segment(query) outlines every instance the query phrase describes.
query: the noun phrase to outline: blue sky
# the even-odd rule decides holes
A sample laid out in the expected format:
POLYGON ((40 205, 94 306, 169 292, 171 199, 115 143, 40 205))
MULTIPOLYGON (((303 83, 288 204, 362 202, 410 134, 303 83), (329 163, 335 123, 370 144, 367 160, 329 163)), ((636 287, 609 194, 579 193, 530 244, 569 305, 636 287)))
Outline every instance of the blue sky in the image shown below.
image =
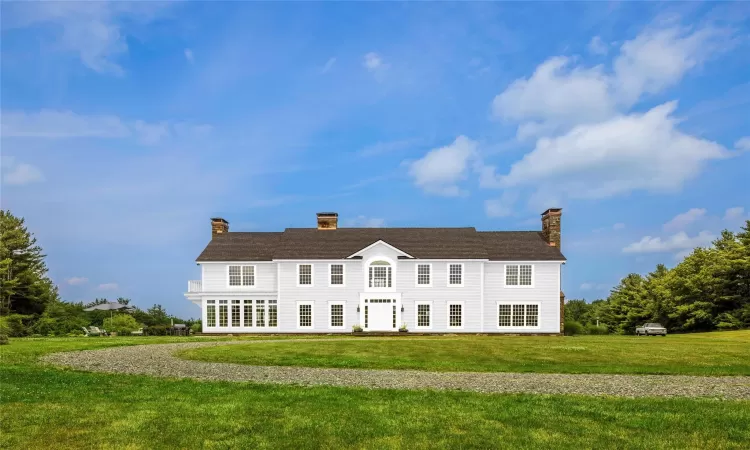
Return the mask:
POLYGON ((737 229, 750 214, 750 3, 507 3, 155 3, 6 3, 2 3, 2 207, 24 217, 48 255, 48 265, 65 301, 125 296, 144 308, 158 302, 181 316, 197 316, 198 310, 183 298, 187 280, 200 277, 194 260, 210 237, 210 216, 225 217, 234 231, 272 231, 315 224, 315 211, 337 211, 343 226, 473 226, 485 230, 540 229, 539 214, 548 207, 563 207, 564 290, 569 298, 598 299, 629 272, 647 272, 660 262, 672 266, 693 246, 706 245, 724 228, 737 229))

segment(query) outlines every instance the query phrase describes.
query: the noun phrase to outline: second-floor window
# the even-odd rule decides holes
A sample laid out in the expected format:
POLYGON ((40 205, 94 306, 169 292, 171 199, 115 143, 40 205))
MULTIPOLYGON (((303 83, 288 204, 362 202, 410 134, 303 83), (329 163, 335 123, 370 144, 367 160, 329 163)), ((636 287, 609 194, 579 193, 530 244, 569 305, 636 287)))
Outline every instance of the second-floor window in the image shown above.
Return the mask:
POLYGON ((312 285, 312 264, 299 264, 298 267, 298 284, 302 286, 303 285, 307 286, 312 285))
POLYGON ((255 266, 249 265, 229 265, 229 286, 255 286, 255 266))
POLYGON ((417 264, 417 286, 431 286, 431 264, 417 264))
POLYGON ((448 269, 449 276, 448 279, 448 286, 463 286, 463 264, 449 264, 448 269))
POLYGON ((330 264, 330 284, 333 286, 340 286, 344 284, 344 264, 330 264))
POLYGON ((533 286, 532 278, 533 270, 532 265, 524 264, 519 265, 506 265, 505 284, 507 286, 533 286))
POLYGON ((369 267, 369 288, 388 288, 392 287, 392 276, 391 267, 389 263, 385 261, 373 261, 369 267))

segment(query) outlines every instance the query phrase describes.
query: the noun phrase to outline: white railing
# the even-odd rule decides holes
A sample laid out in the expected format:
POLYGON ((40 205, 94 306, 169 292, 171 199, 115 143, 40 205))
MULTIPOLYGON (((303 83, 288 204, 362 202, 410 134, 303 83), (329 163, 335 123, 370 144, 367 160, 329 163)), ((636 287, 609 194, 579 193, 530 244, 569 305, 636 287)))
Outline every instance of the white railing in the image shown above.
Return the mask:
POLYGON ((189 280, 188 283, 188 292, 201 292, 202 290, 202 281, 200 280, 189 280))

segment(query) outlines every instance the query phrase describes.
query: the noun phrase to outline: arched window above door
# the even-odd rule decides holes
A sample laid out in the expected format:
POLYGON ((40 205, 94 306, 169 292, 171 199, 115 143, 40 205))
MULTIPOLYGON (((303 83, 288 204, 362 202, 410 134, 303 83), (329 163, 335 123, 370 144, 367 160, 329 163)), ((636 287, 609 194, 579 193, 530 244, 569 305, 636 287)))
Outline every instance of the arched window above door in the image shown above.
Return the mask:
POLYGON ((382 260, 375 260, 369 264, 369 288, 392 288, 392 268, 389 262, 382 260))

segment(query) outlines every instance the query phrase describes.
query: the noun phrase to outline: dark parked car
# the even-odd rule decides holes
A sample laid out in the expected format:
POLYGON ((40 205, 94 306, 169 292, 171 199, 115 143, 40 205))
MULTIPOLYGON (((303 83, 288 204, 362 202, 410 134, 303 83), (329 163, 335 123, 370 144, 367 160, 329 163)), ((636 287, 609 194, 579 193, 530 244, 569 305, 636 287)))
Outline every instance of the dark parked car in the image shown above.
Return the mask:
POLYGON ((667 336, 667 329, 658 323, 647 323, 641 327, 636 327, 636 335, 639 336, 644 335, 642 336, 658 335, 667 336))

